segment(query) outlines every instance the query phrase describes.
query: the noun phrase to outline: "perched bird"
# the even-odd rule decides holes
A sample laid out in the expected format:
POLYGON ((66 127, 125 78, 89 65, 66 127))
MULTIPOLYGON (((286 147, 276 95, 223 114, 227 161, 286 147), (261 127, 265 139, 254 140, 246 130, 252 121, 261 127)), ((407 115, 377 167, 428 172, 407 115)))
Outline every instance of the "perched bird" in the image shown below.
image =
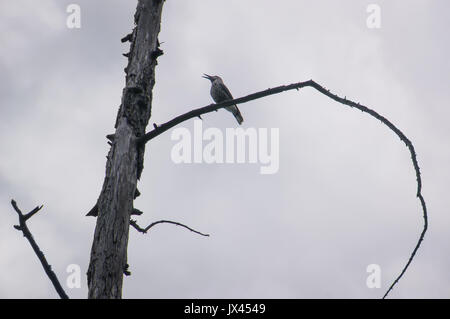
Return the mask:
MULTIPOLYGON (((211 86, 210 94, 215 102, 218 103, 233 99, 232 95, 219 76, 213 76, 205 74, 204 73, 203 77, 210 80, 212 85, 211 86)), ((243 118, 236 104, 232 106, 224 107, 233 114, 239 124, 242 124, 243 118)))

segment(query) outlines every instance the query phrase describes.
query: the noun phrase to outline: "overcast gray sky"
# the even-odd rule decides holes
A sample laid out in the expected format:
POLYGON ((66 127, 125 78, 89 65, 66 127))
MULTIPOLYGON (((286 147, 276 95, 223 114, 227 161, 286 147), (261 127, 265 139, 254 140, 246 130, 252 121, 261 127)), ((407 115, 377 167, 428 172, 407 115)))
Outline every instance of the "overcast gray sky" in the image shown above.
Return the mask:
MULTIPOLYGON (((172 225, 158 225, 146 236, 130 230, 128 259, 132 276, 124 279, 123 297, 128 298, 380 298, 407 261, 423 227, 422 214, 416 192, 415 175, 407 148, 391 131, 368 115, 341 105, 308 88, 241 104, 245 128, 279 128, 279 171, 272 175, 260 175, 259 164, 176 164, 169 157, 174 143, 167 132, 147 144, 144 170, 138 186, 142 194, 134 205, 146 213, 137 220, 142 225, 161 219, 175 220, 212 235, 208 239, 172 225), (368 289, 366 282, 368 264, 381 266, 381 288, 368 289)), ((429 210, 429 231, 414 261, 390 296, 394 298, 450 298, 450 252, 448 182, 450 178, 449 120, 450 46, 445 33, 450 29, 449 1, 264 1, 171 0, 164 4, 160 37, 164 54, 158 60, 151 122, 160 123, 190 109, 211 103, 208 81, 200 77, 204 73, 220 75, 236 98, 274 86, 313 79, 338 94, 373 108, 396 124, 414 143, 422 171, 423 191, 429 210), (369 29, 366 24, 368 4, 375 3, 381 7, 381 28, 369 29)), ((72 298, 87 297, 86 275, 95 220, 84 216, 96 202, 103 182, 108 146, 104 135, 112 133, 124 83, 125 54, 130 46, 119 41, 132 29, 136 1, 100 0, 94 1, 0 0, 0 175, 0 298, 58 298, 26 240, 12 227, 18 219, 9 202, 14 197, 24 212, 43 203, 44 208, 28 225, 64 285, 68 264, 80 264, 82 275, 81 288, 66 289, 72 298), (81 29, 70 29, 66 25, 66 6, 74 2, 81 6, 81 29)), ((203 127, 234 128, 237 123, 227 111, 203 115, 203 127)), ((192 130, 193 120, 180 125, 192 130)))

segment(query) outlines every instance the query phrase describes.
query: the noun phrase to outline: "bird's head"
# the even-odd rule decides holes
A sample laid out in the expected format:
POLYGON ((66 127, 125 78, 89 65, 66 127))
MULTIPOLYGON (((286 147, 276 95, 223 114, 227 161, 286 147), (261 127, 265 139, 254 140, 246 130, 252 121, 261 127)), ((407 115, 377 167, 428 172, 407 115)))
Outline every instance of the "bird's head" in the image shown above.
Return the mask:
POLYGON ((201 77, 208 79, 212 82, 214 82, 216 80, 220 80, 222 79, 218 76, 213 76, 206 74, 205 74, 201 77))

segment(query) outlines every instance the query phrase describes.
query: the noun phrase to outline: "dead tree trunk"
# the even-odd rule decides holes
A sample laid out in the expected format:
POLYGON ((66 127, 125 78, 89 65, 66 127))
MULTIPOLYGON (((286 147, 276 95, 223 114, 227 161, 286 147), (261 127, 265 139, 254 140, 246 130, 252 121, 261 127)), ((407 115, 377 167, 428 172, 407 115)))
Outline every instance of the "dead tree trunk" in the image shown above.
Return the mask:
POLYGON ((126 83, 115 125, 116 131, 111 140, 111 148, 107 157, 106 173, 102 190, 97 203, 98 215, 91 252, 89 268, 87 274, 89 291, 88 298, 122 298, 122 289, 123 275, 127 267, 127 249, 130 217, 133 207, 137 183, 143 168, 144 145, 138 146, 136 142, 139 137, 143 136, 151 114, 152 91, 155 81, 156 58, 163 53, 159 48, 158 36, 164 0, 139 0, 134 18, 136 26, 131 34, 125 37, 122 41, 131 41, 130 52, 124 55, 129 59, 126 69, 126 83))

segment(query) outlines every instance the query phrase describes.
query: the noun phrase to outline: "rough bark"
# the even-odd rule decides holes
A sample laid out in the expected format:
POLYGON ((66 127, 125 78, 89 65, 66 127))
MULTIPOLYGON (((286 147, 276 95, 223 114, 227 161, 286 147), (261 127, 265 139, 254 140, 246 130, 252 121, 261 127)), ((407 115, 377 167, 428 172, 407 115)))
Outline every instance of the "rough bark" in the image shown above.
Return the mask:
POLYGON ((106 164, 106 173, 101 193, 97 202, 98 214, 87 277, 88 276, 89 298, 121 298, 122 292, 123 274, 127 267, 127 250, 130 216, 133 209, 133 202, 137 183, 143 168, 144 145, 137 146, 137 138, 143 136, 151 114, 152 91, 155 81, 156 58, 163 53, 159 48, 158 35, 160 27, 163 0, 139 0, 135 16, 135 27, 132 33, 122 40, 131 42, 130 52, 125 55, 129 60, 126 69, 126 85, 123 91, 122 101, 117 117, 115 126, 116 130, 106 164))

